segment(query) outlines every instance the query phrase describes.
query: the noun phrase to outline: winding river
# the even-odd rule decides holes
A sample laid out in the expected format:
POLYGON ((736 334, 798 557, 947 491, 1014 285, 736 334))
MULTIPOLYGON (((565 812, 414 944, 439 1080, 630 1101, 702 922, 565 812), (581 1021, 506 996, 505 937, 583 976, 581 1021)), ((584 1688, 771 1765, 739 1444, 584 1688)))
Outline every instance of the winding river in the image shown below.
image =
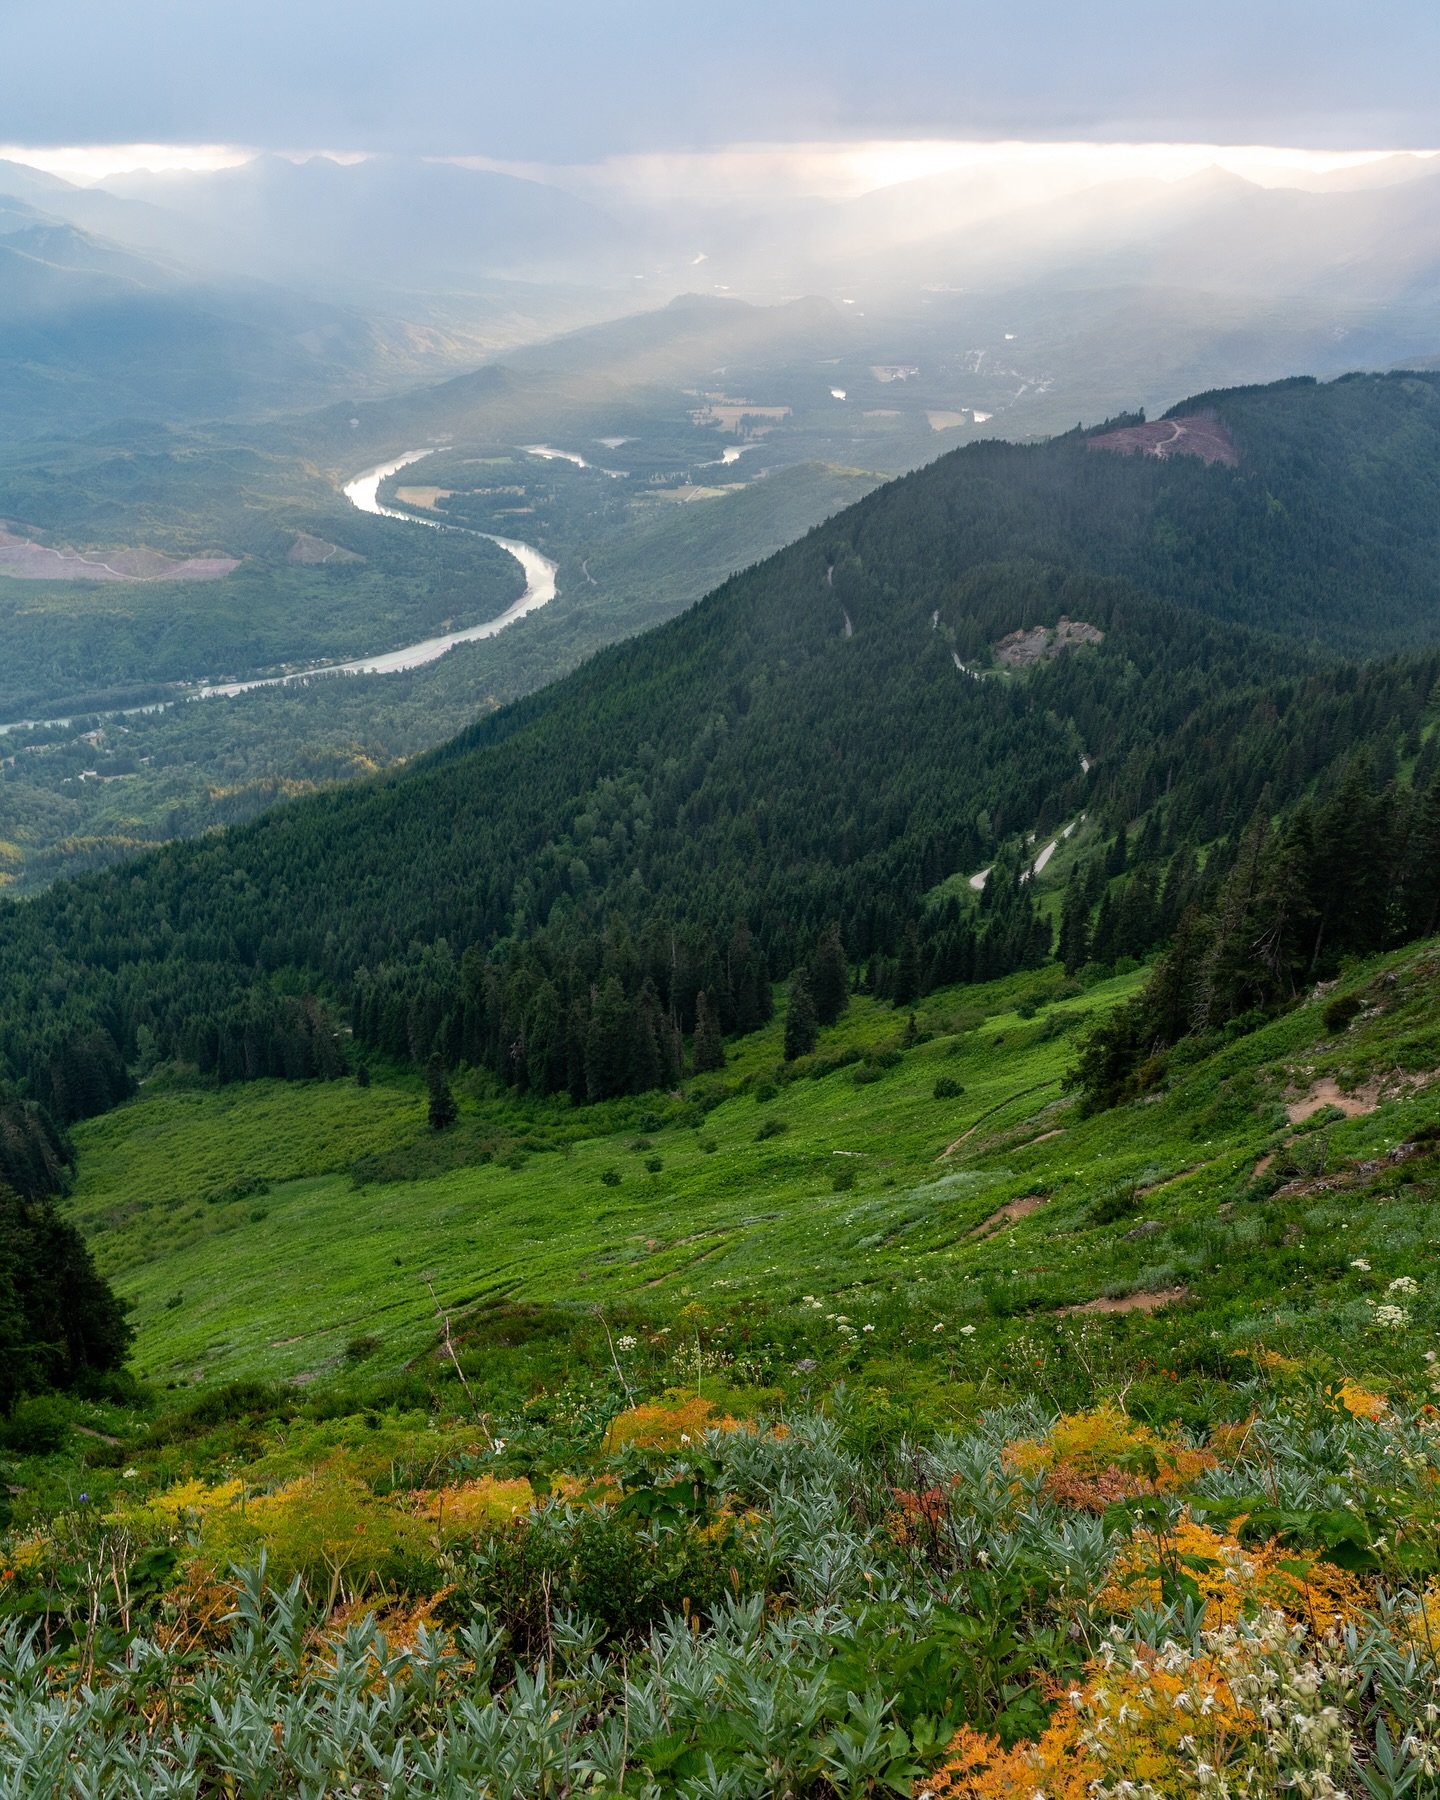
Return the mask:
POLYGON ((487 539, 517 558, 527 583, 519 598, 502 614, 482 624, 416 642, 400 649, 342 663, 314 667, 280 676, 199 687, 195 698, 228 697, 259 688, 329 675, 393 673, 418 667, 437 659, 456 644, 490 638, 529 613, 549 603, 556 596, 556 564, 533 547, 517 540, 424 518, 383 505, 377 496, 381 482, 434 452, 434 446, 410 451, 360 474, 343 487, 344 496, 362 512, 438 530, 455 531, 487 539))
MULTIPOLYGON (((286 685, 322 676, 396 673, 434 662, 456 644, 490 638, 555 598, 557 564, 533 547, 517 540, 424 518, 383 505, 378 498, 379 485, 391 475, 435 452, 435 446, 410 451, 357 475, 342 488, 345 496, 359 511, 420 526, 487 538, 520 562, 527 584, 519 598, 502 614, 482 624, 419 641, 402 648, 340 663, 311 666, 279 675, 226 683, 201 683, 184 695, 186 699, 225 698, 268 687, 286 685)), ((64 727, 72 722, 67 718, 0 723, 0 733, 46 726, 64 727)), ((175 702, 161 701, 142 706, 104 711, 97 716, 111 717, 158 711, 175 702)))

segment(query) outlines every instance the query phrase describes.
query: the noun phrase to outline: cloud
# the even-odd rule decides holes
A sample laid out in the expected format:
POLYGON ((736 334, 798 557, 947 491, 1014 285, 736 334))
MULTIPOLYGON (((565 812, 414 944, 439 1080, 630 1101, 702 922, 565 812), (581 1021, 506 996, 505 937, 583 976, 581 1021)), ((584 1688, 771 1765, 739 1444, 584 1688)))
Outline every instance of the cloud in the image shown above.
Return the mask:
POLYGON ((1425 0, 1361 7, 1348 0, 1103 0, 985 0, 738 0, 698 7, 657 0, 436 0, 408 12, 390 0, 23 0, 7 0, 0 108, 8 139, 31 144, 178 142, 477 154, 552 163, 747 140, 991 136, 1421 147, 1440 141, 1440 8, 1425 0))

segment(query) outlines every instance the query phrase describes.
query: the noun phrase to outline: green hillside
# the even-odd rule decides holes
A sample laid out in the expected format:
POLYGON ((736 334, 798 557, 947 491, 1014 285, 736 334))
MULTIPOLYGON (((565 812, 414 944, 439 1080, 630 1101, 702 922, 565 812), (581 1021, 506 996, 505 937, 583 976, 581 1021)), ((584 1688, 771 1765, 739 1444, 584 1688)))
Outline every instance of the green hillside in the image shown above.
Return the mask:
MULTIPOLYGON (((1215 535, 1204 555, 1226 580, 1245 555, 1250 614, 1268 628, 1337 580, 1333 545, 1350 543, 1350 579, 1407 494, 1384 456, 1343 491, 1327 536, 1297 529, 1331 489, 1335 409, 1359 424, 1397 415, 1422 435, 1440 414, 1434 384, 1406 379, 1294 385, 1234 398, 1236 429, 1288 448, 1267 472, 1092 451, 1080 437, 1033 450, 981 444, 875 493, 660 629, 598 655, 566 680, 493 715, 400 775, 283 806, 253 826, 160 853, 0 912, 0 973, 14 1002, 0 1022, 0 1069, 63 1120, 98 1112, 126 1090, 125 1068, 178 1056, 223 1079, 341 1073, 349 1024, 361 1053, 486 1066, 510 1084, 595 1100, 672 1081, 702 997, 725 1031, 763 1024, 768 986, 804 964, 831 922, 871 992, 901 1001, 957 978, 985 979, 1044 962, 1053 936, 1025 879, 1027 836, 1058 833, 1082 814, 1108 842, 1071 906, 1092 961, 1144 955, 1220 893, 1251 827, 1363 792, 1372 833, 1366 873, 1381 893, 1417 893, 1430 852, 1435 785, 1434 650, 1355 668, 1210 618, 1086 565, 1108 516, 1185 504, 1206 509, 1215 535), (1007 662, 1006 638, 1066 619, 1086 630, 1028 663, 1007 662), (994 866, 993 879, 930 905, 936 884, 994 866), (1279 510, 1285 554, 1256 530, 1279 510)), ((1369 909, 1339 938, 1292 933, 1263 993, 1229 984, 1235 1014, 1279 1000, 1347 952, 1381 949, 1434 926, 1412 906, 1369 909)), ((1429 603, 1421 577, 1433 513, 1418 509, 1380 566, 1386 606, 1423 636, 1429 603)), ((1292 855, 1296 907, 1322 912, 1350 875, 1312 832, 1292 855)), ((1188 580, 1205 567, 1194 537, 1188 580)))
MULTIPOLYGON (((1391 1148, 1435 1117, 1440 969, 1433 945, 1346 977, 1363 1004, 1339 1038, 1326 1023, 1329 994, 1171 1078, 1156 1104, 1084 1117, 1063 1082, 1085 1028, 1136 987, 1135 975, 1081 989, 1056 970, 933 995, 908 1017, 860 999, 810 1057, 784 1063, 779 1022, 748 1037, 721 1073, 687 1083, 684 1094, 575 1110, 561 1101, 512 1103, 461 1082, 461 1122, 438 1139, 426 1126, 423 1087, 412 1081, 302 1085, 259 1083, 222 1092, 166 1084, 76 1132, 81 1175, 68 1207, 121 1292, 136 1301, 137 1369, 159 1381, 336 1377, 350 1337, 372 1332, 382 1364, 399 1368, 431 1341, 436 1317, 426 1278, 449 1309, 535 1303, 583 1313, 599 1306, 667 1315, 694 1296, 738 1313, 794 1303, 799 1290, 858 1298, 920 1283, 937 1317, 1024 1318, 1132 1290, 1191 1288, 1243 1338, 1282 1301, 1237 1272, 1250 1229, 1218 1208, 1240 1200, 1289 1226, 1285 1205, 1270 1207, 1289 1159, 1317 1176, 1391 1148), (1297 1131, 1285 1108, 1329 1082, 1365 1109, 1349 1121, 1324 1104, 1297 1131), (1028 1196, 1041 1208, 985 1239, 983 1222, 1028 1196), (1279 1156, 1272 1179, 1251 1183, 1257 1163, 1279 1156), (937 1100, 937 1081, 962 1091, 937 1100), (1234 1249, 1211 1254, 1233 1229, 1234 1249)), ((1306 1201, 1357 1231, 1352 1194, 1306 1201)), ((1384 1248, 1395 1220, 1377 1218, 1355 1255, 1384 1248)), ((1317 1290, 1301 1310, 1325 1312, 1317 1290)), ((1329 1240, 1316 1213, 1317 1250, 1329 1240)))

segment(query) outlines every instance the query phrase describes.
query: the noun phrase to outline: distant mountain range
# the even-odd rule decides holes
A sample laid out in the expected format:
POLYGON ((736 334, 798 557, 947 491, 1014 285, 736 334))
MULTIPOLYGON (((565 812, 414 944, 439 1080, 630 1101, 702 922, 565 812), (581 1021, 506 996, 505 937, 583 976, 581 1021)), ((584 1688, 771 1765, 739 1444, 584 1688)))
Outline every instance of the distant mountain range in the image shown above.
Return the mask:
MULTIPOLYGON (((18 164, 0 164, 0 417, 9 438, 83 428, 117 412, 171 418, 260 415, 397 392, 578 327, 631 315, 638 362, 664 361, 673 326, 655 312, 684 292, 772 305, 809 294, 842 310, 853 329, 846 340, 876 364, 919 365, 926 374, 1000 371, 1000 380, 969 401, 1008 435, 1054 431, 1101 410, 1115 391, 1163 406, 1195 387, 1415 363, 1440 352, 1440 168, 1411 156, 1268 189, 1216 169, 1180 181, 1126 180, 1022 197, 1000 180, 950 174, 888 186, 843 203, 792 197, 659 205, 616 190, 601 201, 540 181, 428 159, 377 158, 351 163, 266 156, 215 173, 132 174, 86 189, 18 164)), ((557 348, 550 360, 579 370, 585 356, 557 348)))

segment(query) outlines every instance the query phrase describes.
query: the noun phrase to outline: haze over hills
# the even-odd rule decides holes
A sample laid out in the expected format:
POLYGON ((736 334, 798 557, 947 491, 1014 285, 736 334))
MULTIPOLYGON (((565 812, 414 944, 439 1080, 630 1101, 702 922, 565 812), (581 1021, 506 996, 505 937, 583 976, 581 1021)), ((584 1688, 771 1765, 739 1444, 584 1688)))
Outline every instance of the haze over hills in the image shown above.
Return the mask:
MULTIPOLYGON (((1150 406, 1172 403, 1189 387, 1411 362, 1434 350, 1440 234, 1435 167, 1418 156, 1266 187, 1219 168, 1180 180, 1030 177, 960 171, 881 186, 849 200, 788 193, 659 197, 610 178, 573 193, 557 183, 425 158, 263 158, 210 172, 134 173, 84 188, 12 163, 0 168, 0 191, 145 260, 160 259, 207 316, 211 360, 236 363, 232 408, 253 383, 258 411, 291 385, 295 399, 388 387, 601 317, 652 311, 688 290, 764 302, 811 293, 854 312, 870 362, 939 371, 1012 341, 1022 380, 988 387, 971 401, 1013 433, 1053 430, 1101 411, 1118 390, 1150 406), (250 326, 250 340, 233 349, 226 337, 250 326)), ((54 386, 48 416, 18 390, 6 425, 11 436, 71 427, 67 392, 54 386)), ((67 354, 115 360, 104 313, 91 310, 67 354)), ((201 385, 185 411, 224 411, 220 393, 201 385)), ((121 309, 112 332, 128 343, 142 327, 121 309)), ((164 389, 164 405, 180 406, 179 384, 164 389)))

